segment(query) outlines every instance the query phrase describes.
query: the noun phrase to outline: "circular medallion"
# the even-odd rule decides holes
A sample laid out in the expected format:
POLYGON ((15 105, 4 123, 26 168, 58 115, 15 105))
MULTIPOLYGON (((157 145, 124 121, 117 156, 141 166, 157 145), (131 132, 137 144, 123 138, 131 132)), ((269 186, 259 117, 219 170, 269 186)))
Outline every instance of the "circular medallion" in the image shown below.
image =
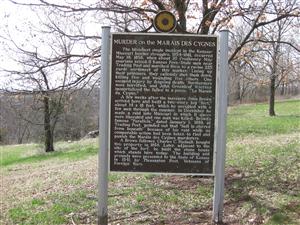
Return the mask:
POLYGON ((154 21, 154 28, 159 32, 173 32, 176 27, 176 19, 174 15, 171 12, 167 11, 161 11, 155 16, 154 21))

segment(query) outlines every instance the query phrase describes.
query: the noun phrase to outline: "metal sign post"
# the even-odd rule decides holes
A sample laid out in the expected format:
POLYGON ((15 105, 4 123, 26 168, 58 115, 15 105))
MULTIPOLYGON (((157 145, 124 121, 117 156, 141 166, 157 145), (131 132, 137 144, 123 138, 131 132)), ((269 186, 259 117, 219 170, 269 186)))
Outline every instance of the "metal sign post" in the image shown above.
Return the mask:
MULTIPOLYGON (((168 34, 163 35, 155 34, 150 35, 140 34, 110 34, 110 27, 104 26, 102 30, 100 104, 99 127, 99 184, 98 225, 108 225, 108 161, 110 149, 110 171, 190 174, 215 175, 214 187, 213 216, 213 222, 221 222, 223 214, 225 153, 226 143, 227 91, 228 67, 228 31, 220 31, 220 53, 218 58, 217 53, 219 40, 217 36, 207 36, 168 34), (219 73, 216 78, 217 64, 219 64, 219 73), (110 55, 112 60, 110 64, 110 55)), ((160 20, 163 25, 167 25, 167 17, 160 20)))
POLYGON ((225 161, 226 139, 226 130, 227 108, 227 94, 228 72, 228 30, 224 30, 220 32, 220 56, 219 75, 217 79, 217 108, 216 125, 217 129, 216 142, 216 153, 215 174, 214 187, 213 210, 213 221, 219 223, 217 222, 222 222, 223 212, 224 190, 224 179, 225 161))
POLYGON ((98 225, 107 225, 108 221, 107 203, 108 201, 108 150, 109 152, 108 145, 109 123, 109 65, 110 43, 110 26, 103 26, 102 29, 101 59, 101 73, 100 94, 99 129, 99 144, 98 173, 98 185, 99 190, 98 205, 98 225))

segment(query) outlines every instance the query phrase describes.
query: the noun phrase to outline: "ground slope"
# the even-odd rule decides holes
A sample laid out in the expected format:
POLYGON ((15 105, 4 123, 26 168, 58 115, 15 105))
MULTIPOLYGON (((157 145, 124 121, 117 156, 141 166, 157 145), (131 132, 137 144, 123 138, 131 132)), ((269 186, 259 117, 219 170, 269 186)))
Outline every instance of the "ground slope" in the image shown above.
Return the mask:
MULTIPOLYGON (((255 104, 232 107, 229 110, 228 124, 224 216, 224 224, 300 224, 300 137, 300 101, 277 102, 276 107, 278 117, 267 117, 267 104, 255 104)), ((96 224, 97 182, 97 140, 89 139, 70 143, 61 142, 56 144, 56 152, 48 154, 43 154, 41 145, 34 144, 7 146, 0 147, 1 162, 0 167, 1 177, 0 200, 1 207, 0 224, 96 224)), ((213 188, 213 178, 182 176, 118 174, 114 173, 109 175, 109 220, 111 224, 210 224, 211 219, 213 188)))

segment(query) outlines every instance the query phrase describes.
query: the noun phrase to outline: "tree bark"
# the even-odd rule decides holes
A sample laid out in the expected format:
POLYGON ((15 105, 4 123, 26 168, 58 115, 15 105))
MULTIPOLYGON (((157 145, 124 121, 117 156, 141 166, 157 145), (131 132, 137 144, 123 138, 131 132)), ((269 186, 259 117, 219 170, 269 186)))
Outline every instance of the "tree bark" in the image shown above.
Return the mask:
POLYGON ((281 32, 279 32, 277 40, 276 39, 277 43, 274 43, 274 47, 273 45, 274 51, 272 57, 272 62, 270 78, 270 90, 269 109, 269 116, 276 116, 275 111, 275 92, 277 87, 276 84, 276 79, 278 76, 277 72, 278 70, 278 65, 280 46, 279 41, 281 41, 281 32))
POLYGON ((54 151, 53 138, 53 133, 51 130, 50 110, 49 105, 49 96, 45 95, 43 99, 44 107, 44 123, 45 141, 45 152, 52 152, 54 151))
POLYGON ((237 102, 242 103, 241 92, 241 71, 242 69, 240 64, 238 61, 235 75, 236 84, 235 89, 235 96, 234 100, 237 102))
POLYGON ((271 77, 270 82, 270 91, 269 108, 269 115, 272 116, 276 116, 275 111, 275 88, 276 90, 275 85, 275 81, 276 77, 274 73, 271 77))
POLYGON ((285 93, 285 84, 286 83, 282 82, 281 87, 280 95, 283 96, 285 93))

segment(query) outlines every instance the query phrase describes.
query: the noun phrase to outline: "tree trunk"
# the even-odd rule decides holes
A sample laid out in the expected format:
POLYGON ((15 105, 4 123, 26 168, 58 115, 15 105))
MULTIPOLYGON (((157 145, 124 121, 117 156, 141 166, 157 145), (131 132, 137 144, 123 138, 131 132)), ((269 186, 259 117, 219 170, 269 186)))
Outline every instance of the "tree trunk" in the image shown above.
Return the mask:
MULTIPOLYGON (((274 48, 274 52, 272 56, 272 64, 270 78, 270 91, 269 110, 269 116, 276 116, 275 111, 275 91, 277 87, 276 84, 276 78, 278 77, 277 70, 279 59, 280 48, 280 44, 278 43, 275 43, 274 48)), ((281 37, 280 35, 277 39, 278 42, 279 42, 281 37)))
POLYGON ((270 92, 269 107, 269 114, 270 116, 274 116, 276 115, 275 112, 275 78, 276 78, 274 74, 271 76, 270 83, 270 92))
POLYGON ((50 117, 49 99, 49 96, 45 95, 43 100, 44 106, 44 123, 45 141, 45 152, 52 152, 54 151, 53 138, 53 134, 51 130, 50 117))
POLYGON ((238 76, 237 80, 235 94, 235 101, 240 103, 240 104, 242 103, 241 92, 241 88, 240 79, 238 76))
POLYGON ((239 63, 237 65, 237 69, 235 75, 236 84, 235 91, 235 101, 241 103, 242 103, 241 92, 241 67, 239 63))
POLYGON ((285 84, 286 83, 282 82, 280 94, 282 97, 285 93, 285 84))

